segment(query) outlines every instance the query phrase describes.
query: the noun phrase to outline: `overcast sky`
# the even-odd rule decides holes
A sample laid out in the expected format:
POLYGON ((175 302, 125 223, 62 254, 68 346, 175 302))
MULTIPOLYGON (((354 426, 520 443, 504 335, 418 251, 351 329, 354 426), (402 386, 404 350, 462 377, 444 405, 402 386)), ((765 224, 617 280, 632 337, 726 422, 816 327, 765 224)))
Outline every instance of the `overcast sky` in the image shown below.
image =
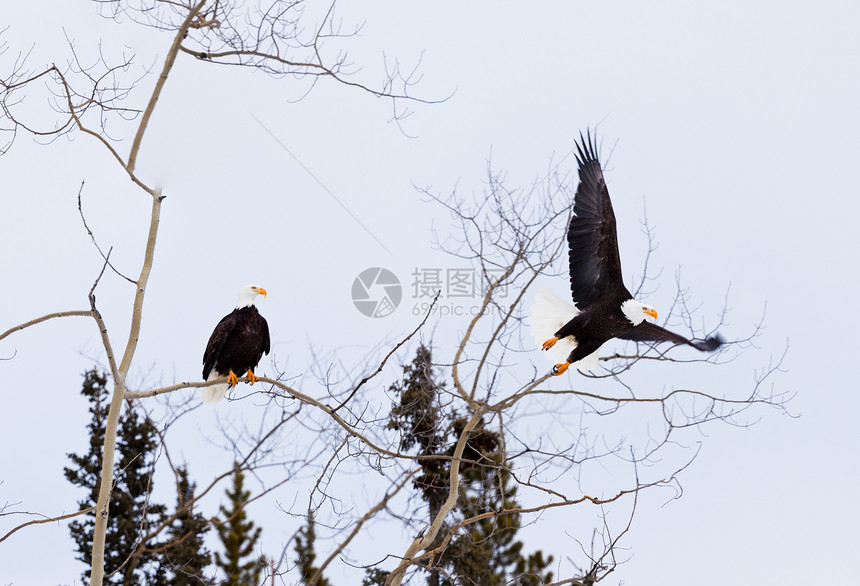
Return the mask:
MULTIPOLYGON (((413 94, 439 104, 410 104, 411 116, 393 125, 390 102, 324 79, 303 99, 307 84, 179 57, 142 146, 139 173, 166 194, 134 377, 149 384, 199 379, 203 347, 217 320, 232 309, 238 289, 251 281, 269 290, 259 306, 271 325, 273 354, 281 361, 304 369, 313 346, 357 360, 415 327, 415 270, 468 266, 432 248, 433 234, 450 231, 443 211, 416 192, 415 185, 469 197, 482 193, 488 158, 512 186, 527 189, 557 163, 562 174, 573 170, 573 139, 587 127, 597 127, 616 213, 625 279, 641 273, 646 243, 640 229, 644 205, 660 244, 651 261, 661 275, 651 302, 659 310, 671 302, 678 268, 706 320, 715 318, 727 297, 731 312, 722 332, 729 340, 745 337, 764 313, 764 332, 739 360, 703 371, 729 393, 752 388, 756 372, 789 350, 773 390, 793 394, 789 417, 776 410, 758 409, 749 428, 714 424, 688 440, 700 453, 681 477, 683 497, 658 491, 642 499, 632 531, 621 544, 628 556, 606 583, 682 585, 848 583, 856 576, 858 501, 858 385, 851 369, 856 312, 860 151, 860 7, 854 2, 648 2, 442 3, 362 2, 360 12, 339 8, 345 23, 364 23, 360 36, 346 43, 363 84, 379 84, 384 56, 421 73, 413 94), (354 278, 367 267, 385 267, 401 280, 404 298, 391 316, 369 319, 350 300, 354 278)), ((102 262, 80 222, 76 197, 82 182, 87 221, 118 267, 138 273, 151 204, 94 139, 77 134, 44 146, 23 133, 0 161, 4 184, 0 331, 49 312, 82 308, 102 262)), ((80 496, 61 476, 68 452, 85 450, 86 405, 79 393, 82 372, 104 357, 97 331, 87 319, 69 318, 40 325, 0 341, 4 405, 0 419, 0 504, 50 515, 73 511, 80 496)), ((51 1, 6 6, 0 73, 5 77, 20 52, 33 70, 69 59, 68 37, 86 63, 98 53, 136 55, 131 74, 159 69, 172 39, 167 33, 98 17, 94 4, 51 1)), ((78 584, 80 572, 65 523, 27 528, 0 544, 0 584, 78 584)), ((118 341, 126 335, 133 288, 109 275, 97 289, 100 308, 118 341)), ((196 416, 186 435, 172 438, 188 461, 208 457, 198 431, 215 426, 215 414, 236 407, 226 402, 196 416)), ((578 546, 547 518, 534 524, 528 545, 563 558, 578 546)), ((640 382, 651 389, 694 387, 707 382, 665 370, 640 382)), ((449 316, 432 319, 435 341, 452 341, 466 321, 449 316)), ((297 528, 268 526, 265 536, 275 551, 297 528)), ((35 89, 27 111, 36 118, 49 104, 35 89)), ((138 100, 148 95, 154 76, 140 80, 138 100)), ((24 519, 1 518, 0 534, 24 519)), ((563 279, 547 283, 561 296, 568 288, 563 279)), ((261 519, 273 513, 261 507, 250 514, 261 519)), ((394 364, 385 381, 400 375, 394 364)), ((534 364, 549 367, 535 351, 534 364)))

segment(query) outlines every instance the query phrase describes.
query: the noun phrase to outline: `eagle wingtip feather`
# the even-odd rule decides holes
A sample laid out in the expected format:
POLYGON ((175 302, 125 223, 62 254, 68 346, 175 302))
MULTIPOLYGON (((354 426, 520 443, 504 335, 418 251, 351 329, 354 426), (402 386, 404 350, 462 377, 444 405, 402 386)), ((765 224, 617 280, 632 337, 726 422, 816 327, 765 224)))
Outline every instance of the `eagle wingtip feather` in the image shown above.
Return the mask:
POLYGON ((712 352, 720 348, 725 342, 724 338, 718 333, 717 335, 707 337, 704 341, 695 346, 700 350, 706 352, 712 352))

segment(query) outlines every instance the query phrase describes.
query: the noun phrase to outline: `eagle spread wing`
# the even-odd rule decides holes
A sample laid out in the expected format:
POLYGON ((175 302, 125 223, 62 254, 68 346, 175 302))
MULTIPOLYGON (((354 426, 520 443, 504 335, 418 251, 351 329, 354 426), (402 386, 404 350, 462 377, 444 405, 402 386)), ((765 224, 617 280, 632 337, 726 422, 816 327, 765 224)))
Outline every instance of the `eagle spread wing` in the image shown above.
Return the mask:
POLYGON ((573 300, 581 310, 600 299, 615 298, 627 299, 632 297, 623 284, 616 230, 616 221, 602 171, 590 133, 585 139, 580 133, 580 140, 577 144, 580 182, 575 195, 574 212, 568 231, 570 279, 573 300))

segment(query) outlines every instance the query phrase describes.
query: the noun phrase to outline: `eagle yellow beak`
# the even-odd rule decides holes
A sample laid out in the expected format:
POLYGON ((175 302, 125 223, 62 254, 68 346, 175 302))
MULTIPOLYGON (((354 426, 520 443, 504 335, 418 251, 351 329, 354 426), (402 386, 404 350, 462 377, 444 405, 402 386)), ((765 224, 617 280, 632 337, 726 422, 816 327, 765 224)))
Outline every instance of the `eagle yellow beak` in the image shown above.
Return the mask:
POLYGON ((267 297, 267 293, 266 289, 262 288, 263 287, 259 287, 255 289, 255 292, 264 296, 265 297, 267 297))
POLYGON ((651 317, 656 320, 658 316, 657 311, 653 309, 648 309, 644 311, 645 314, 651 317))

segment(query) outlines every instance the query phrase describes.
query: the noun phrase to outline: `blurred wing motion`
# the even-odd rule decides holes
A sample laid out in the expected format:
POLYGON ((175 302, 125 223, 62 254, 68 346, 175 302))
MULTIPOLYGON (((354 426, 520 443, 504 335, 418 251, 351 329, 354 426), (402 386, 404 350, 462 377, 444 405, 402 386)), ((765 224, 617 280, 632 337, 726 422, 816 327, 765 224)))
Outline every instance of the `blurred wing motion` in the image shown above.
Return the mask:
POLYGON ((643 322, 626 333, 618 336, 620 338, 637 342, 670 342, 676 345, 688 345, 701 351, 708 352, 712 352, 721 346, 724 342, 723 338, 718 334, 714 336, 710 336, 703 340, 691 340, 652 323, 648 322, 643 322))

